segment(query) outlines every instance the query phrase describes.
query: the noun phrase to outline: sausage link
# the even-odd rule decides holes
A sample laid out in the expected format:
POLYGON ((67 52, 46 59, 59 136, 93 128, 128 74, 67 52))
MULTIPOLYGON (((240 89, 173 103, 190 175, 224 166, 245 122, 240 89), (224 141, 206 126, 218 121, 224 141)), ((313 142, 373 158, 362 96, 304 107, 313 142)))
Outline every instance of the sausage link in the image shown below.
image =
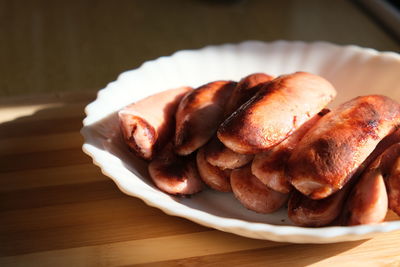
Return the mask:
MULTIPOLYGON (((289 217, 295 224, 303 226, 321 226, 329 224, 335 221, 346 224, 349 216, 346 207, 343 212, 344 203, 349 193, 367 166, 368 166, 390 147, 394 144, 400 141, 400 130, 397 130, 396 132, 384 138, 377 146, 374 150, 360 166, 354 174, 352 179, 340 190, 326 198, 317 200, 311 199, 305 196, 296 190, 292 194, 289 199, 288 212, 289 217)), ((392 166, 389 164, 385 164, 383 168, 389 168, 385 166, 392 166)), ((386 160, 381 161, 391 163, 386 160)))
POLYGON ((288 159, 292 151, 309 129, 324 115, 330 111, 328 109, 324 109, 304 124, 286 139, 266 152, 260 153, 256 155, 252 163, 252 173, 262 182, 270 188, 281 193, 288 193, 291 191, 292 187, 287 178, 285 171, 285 167, 288 159))
POLYGON ((183 157, 175 154, 173 146, 171 143, 166 145, 164 149, 152 160, 148 166, 148 169, 150 176, 157 187, 163 191, 170 194, 184 196, 193 194, 201 191, 204 187, 199 175, 196 165, 195 159, 193 155, 183 157))
POLYGON ((205 146, 205 152, 204 150, 206 160, 212 165, 222 169, 235 169, 243 166, 251 162, 254 156, 255 155, 241 154, 237 153, 228 148, 222 143, 220 141, 216 136, 205 146))
POLYGON ((230 174, 231 170, 222 170, 219 168, 208 163, 205 158, 205 148, 203 147, 197 151, 196 159, 197 163, 197 167, 201 178, 207 185, 215 190, 223 192, 228 192, 232 191, 230 183, 230 174))
POLYGON ((146 160, 151 160, 160 149, 162 149, 174 133, 175 127, 175 112, 183 96, 193 89, 189 87, 180 87, 180 88, 168 90, 148 97, 127 106, 118 112, 120 126, 124 141, 136 155, 146 160))
POLYGON ((281 76, 269 82, 252 98, 244 104, 222 123, 217 132, 219 139, 229 148, 238 153, 245 154, 255 154, 264 151, 281 142, 305 122, 315 115, 327 105, 335 96, 336 92, 332 85, 322 77, 308 73, 302 72, 297 72, 293 74, 281 76))
POLYGON ((235 196, 247 209, 260 213, 271 213, 277 210, 283 206, 287 202, 288 195, 277 192, 270 189, 260 182, 251 172, 251 165, 246 166, 232 171, 230 178, 232 189, 235 196))
POLYGON ((224 105, 232 91, 235 87, 237 83, 230 81, 216 81, 204 85, 186 94, 181 101, 176 113, 176 128, 174 144, 176 153, 180 155, 188 155, 209 141, 209 140, 215 133, 224 116, 224 105))
POLYGON ((318 121, 316 125, 306 134, 293 151, 288 161, 287 172, 291 183, 297 190, 313 199, 319 199, 327 197, 342 188, 360 167, 367 158, 383 138, 394 131, 400 122, 400 105, 388 97, 377 95, 371 95, 356 98, 342 104, 335 110, 329 113, 318 121))

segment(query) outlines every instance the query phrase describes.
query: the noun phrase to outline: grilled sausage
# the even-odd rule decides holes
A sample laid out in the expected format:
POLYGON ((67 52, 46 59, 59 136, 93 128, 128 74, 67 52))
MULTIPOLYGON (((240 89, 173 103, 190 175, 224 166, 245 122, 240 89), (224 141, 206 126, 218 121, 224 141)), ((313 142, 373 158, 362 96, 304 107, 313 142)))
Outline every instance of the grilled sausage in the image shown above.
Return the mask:
POLYGON ((228 192, 232 191, 230 183, 230 176, 231 170, 227 169, 228 170, 222 170, 219 168, 214 166, 207 162, 205 158, 204 147, 201 147, 197 152, 196 158, 198 171, 203 182, 213 189, 219 191, 224 192, 228 192))
POLYGON ((391 146, 376 159, 364 172, 361 179, 355 187, 348 201, 348 205, 346 213, 347 224, 351 225, 377 223, 382 222, 386 215, 388 207, 388 194, 389 196, 389 207, 396 212, 396 207, 399 207, 398 197, 394 197, 399 193, 399 181, 395 177, 399 175, 400 159, 400 143, 397 143, 391 146), (387 188, 386 188, 384 179, 386 178, 387 182, 387 188))
POLYGON ((373 168, 367 170, 350 195, 350 199, 348 201, 348 216, 347 225, 351 225, 370 224, 382 222, 386 215, 388 207, 388 199, 385 185, 383 177, 379 169, 373 168))
POLYGON ((215 81, 202 86, 189 93, 184 96, 179 105, 176 115, 176 130, 174 144, 175 142, 175 151, 181 155, 187 155, 191 153, 208 142, 215 132, 223 119, 224 113, 224 106, 230 94, 236 85, 236 82, 226 81, 215 81))
POLYGON ((235 169, 243 166, 249 163, 253 159, 253 155, 240 154, 235 152, 228 148, 223 144, 220 141, 216 136, 205 146, 205 152, 204 150, 206 160, 212 165, 217 167, 221 169, 235 169))
POLYGON ((121 131, 125 142, 135 154, 144 159, 151 160, 154 156, 166 143, 174 133, 175 113, 178 105, 183 96, 193 88, 188 87, 182 87, 169 90, 147 97, 124 108, 118 112, 121 131))
POLYGON ((388 149, 387 154, 388 154, 383 160, 383 165, 382 169, 384 170, 383 176, 385 177, 386 186, 388 195, 389 208, 400 216, 400 142, 388 149))
POLYGON ((226 117, 230 116, 233 112, 237 110, 240 106, 246 102, 256 94, 265 84, 273 79, 273 77, 269 75, 262 73, 255 73, 247 76, 241 79, 233 91, 225 107, 225 113, 226 117))
POLYGON ((290 182, 297 190, 313 199, 321 199, 329 196, 344 186, 375 148, 380 140, 394 131, 400 122, 400 105, 388 97, 377 95, 371 95, 355 98, 345 103, 319 120, 310 131, 306 134, 293 151, 287 165, 287 172, 290 182))
POLYGON ((294 190, 290 196, 288 203, 288 216, 291 221, 297 225, 301 226, 314 227, 318 227, 327 225, 333 222, 339 215, 342 209, 342 207, 349 191, 351 188, 349 184, 342 189, 326 198, 318 200, 314 200, 309 198, 305 196, 301 193, 296 190, 294 190))
MULTIPOLYGON (((394 133, 384 138, 367 158, 358 168, 353 177, 343 188, 326 198, 317 200, 310 199, 299 192, 295 190, 289 199, 288 210, 289 218, 298 225, 305 226, 321 226, 329 224, 337 220, 340 223, 346 224, 349 216, 347 211, 342 212, 345 201, 354 184, 356 184, 358 179, 365 169, 368 166, 390 147, 394 144, 400 141, 400 129, 394 133), (342 211, 341 218, 338 217, 342 211)), ((381 162, 388 162, 386 159, 381 162)))
POLYGON ((232 189, 235 196, 247 209, 260 213, 271 213, 277 210, 283 206, 287 202, 288 195, 277 192, 270 189, 260 182, 251 172, 251 165, 246 166, 232 171, 230 178, 232 189))
POLYGON ((170 142, 164 148, 148 165, 148 169, 150 176, 157 187, 163 191, 170 194, 183 196, 186 195, 190 195, 199 192, 203 189, 203 184, 200 178, 196 165, 195 159, 193 155, 187 156, 180 156, 175 154, 173 146, 170 142))
POLYGON ((330 83, 321 77, 309 73, 301 72, 297 72, 293 74, 280 76, 268 83, 252 98, 242 106, 222 123, 218 130, 218 138, 229 148, 238 153, 247 154, 255 154, 263 151, 277 144, 286 138, 295 130, 325 107, 336 95, 336 91, 330 83))
POLYGON ((304 124, 286 139, 266 152, 260 153, 256 155, 252 163, 252 173, 263 183, 273 190, 283 193, 288 193, 291 191, 292 187, 287 178, 285 172, 286 163, 292 151, 301 139, 312 126, 324 115, 330 111, 328 109, 324 109, 304 124))
MULTIPOLYGON (((229 116, 243 104, 256 94, 266 83, 273 79, 273 77, 269 75, 261 73, 253 73, 241 79, 233 91, 225 107, 225 118, 229 116)), ((241 167, 249 163, 253 159, 253 155, 239 154, 228 148, 215 137, 206 147, 205 154, 206 159, 209 163, 222 169, 233 169, 241 167)))

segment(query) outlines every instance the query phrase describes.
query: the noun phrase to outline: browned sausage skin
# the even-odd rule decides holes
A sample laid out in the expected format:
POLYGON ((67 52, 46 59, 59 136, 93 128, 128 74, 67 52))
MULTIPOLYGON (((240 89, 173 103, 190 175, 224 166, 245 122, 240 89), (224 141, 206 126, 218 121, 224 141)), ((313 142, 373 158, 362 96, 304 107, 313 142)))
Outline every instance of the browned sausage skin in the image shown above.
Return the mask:
POLYGON ((154 156, 166 143, 174 133, 175 113, 178 105, 183 96, 193 88, 188 87, 180 87, 180 88, 168 90, 148 97, 127 106, 118 112, 119 119, 121 130, 124 140, 133 152, 144 159, 151 160, 154 156))
POLYGON ((200 147, 207 143, 216 131, 224 116, 224 105, 232 91, 235 87, 237 83, 230 81, 216 81, 204 85, 186 94, 181 101, 176 113, 176 128, 174 144, 176 153, 183 155, 187 155, 193 152, 200 147))
POLYGON ((255 154, 263 151, 279 143, 313 116, 325 107, 335 96, 336 92, 332 85, 322 77, 308 73, 302 72, 297 72, 293 74, 280 76, 268 83, 250 100, 243 105, 221 124, 218 130, 218 138, 229 148, 238 153, 247 154, 255 154))
POLYGON ((266 152, 260 153, 256 155, 252 163, 252 173, 262 182, 270 188, 281 193, 288 193, 291 191, 292 187, 287 178, 285 172, 285 167, 288 159, 292 151, 301 139, 312 126, 323 116, 329 112, 329 109, 324 109, 304 124, 286 139, 266 152))
POLYGON ((366 224, 382 222, 386 215, 388 207, 388 194, 389 196, 389 207, 396 212, 399 202, 395 200, 396 190, 397 179, 392 179, 398 175, 397 170, 400 157, 400 143, 396 143, 387 149, 371 164, 368 167, 363 174, 361 179, 355 187, 348 201, 348 205, 345 212, 348 225, 366 224), (387 186, 385 186, 385 178, 386 180, 387 186))
POLYGON ((382 174, 379 170, 374 168, 375 169, 369 169, 362 177, 353 190, 348 201, 348 215, 347 225, 354 225, 378 223, 383 221, 386 215, 388 207, 388 200, 384 180, 382 174))
POLYGON ((226 117, 229 116, 258 92, 265 84, 273 79, 273 76, 263 73, 255 73, 247 76, 241 79, 233 91, 225 107, 225 113, 226 117))
MULTIPOLYGON (((298 191, 294 191, 289 200, 288 211, 289 218, 298 225, 305 226, 321 226, 329 224, 336 220, 340 213, 342 213, 339 222, 346 224, 348 220, 349 215, 347 210, 342 212, 344 204, 349 192, 351 191, 354 185, 367 166, 368 166, 384 152, 395 143, 400 142, 400 129, 394 133, 384 138, 362 164, 360 165, 350 181, 341 189, 327 198, 317 200, 311 199, 305 196, 298 191)), ((382 166, 391 165, 391 163, 387 160, 381 161, 386 163, 382 166)), ((387 157, 384 154, 383 157, 387 157)))
MULTIPOLYGON (((238 108, 252 97, 268 82, 274 78, 272 76, 262 73, 253 73, 241 79, 233 91, 225 107, 225 118, 232 114, 238 108)), ((233 169, 241 167, 249 163, 253 159, 253 155, 240 154, 228 148, 216 137, 212 141, 206 145, 205 155, 206 159, 209 163, 222 169, 233 169)))
POLYGON ((230 176, 231 170, 223 170, 208 163, 205 158, 204 147, 201 147, 197 152, 196 158, 197 166, 200 176, 204 183, 213 189, 219 191, 224 192, 228 192, 232 191, 230 183, 230 176))
POLYGON ((182 196, 189 195, 199 192, 203 189, 203 184, 200 178, 196 165, 195 159, 193 155, 184 157, 175 154, 173 146, 171 143, 166 145, 162 151, 152 160, 148 166, 148 169, 150 176, 157 187, 163 191, 170 194, 182 196))
POLYGON ((385 158, 382 159, 382 169, 383 175, 385 179, 388 196, 389 206, 390 209, 400 216, 400 143, 397 143, 389 148, 388 151, 385 151, 385 158))
POLYGON ((388 199, 389 201, 389 208, 393 211, 398 215, 400 216, 400 156, 398 156, 394 164, 393 165, 390 175, 387 180, 388 199))
POLYGON ((271 213, 277 210, 283 206, 287 202, 288 195, 277 192, 270 189, 260 182, 251 172, 251 165, 246 166, 232 171, 230 178, 232 189, 235 196, 247 209, 260 213, 271 213))
POLYGON ((388 97, 377 95, 372 95, 355 98, 345 103, 319 120, 316 124, 301 140, 289 159, 287 167, 287 172, 291 183, 297 190, 313 199, 319 199, 327 197, 343 187, 383 138, 395 130, 400 121, 400 105, 388 97))
POLYGON ((297 225, 301 226, 314 227, 318 227, 327 225, 331 223, 338 217, 341 212, 343 204, 350 189, 351 189, 349 185, 340 190, 334 194, 326 198, 318 200, 314 200, 307 197, 302 194, 296 190, 293 191, 289 199, 288 206, 288 215, 289 219, 297 225))
POLYGON ((205 152, 204 150, 206 160, 211 164, 221 169, 235 169, 243 166, 249 163, 253 159, 253 155, 240 154, 233 151, 226 147, 220 141, 216 136, 205 146, 205 152))

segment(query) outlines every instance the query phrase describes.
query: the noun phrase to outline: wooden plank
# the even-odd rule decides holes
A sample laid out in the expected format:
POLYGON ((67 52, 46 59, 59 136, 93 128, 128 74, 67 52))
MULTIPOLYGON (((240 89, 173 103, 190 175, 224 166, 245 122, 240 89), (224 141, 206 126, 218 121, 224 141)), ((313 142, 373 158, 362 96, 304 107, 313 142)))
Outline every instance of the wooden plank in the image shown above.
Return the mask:
POLYGON ((38 263, 42 266, 76 266, 95 265, 116 266, 154 262, 164 260, 180 259, 190 257, 208 255, 259 248, 272 247, 279 247, 286 244, 268 241, 249 239, 218 231, 213 230, 204 232, 169 236, 121 242, 96 246, 90 246, 61 250, 56 250, 4 258, 1 259, 0 263, 4 265, 23 265, 29 263, 38 263))
POLYGON ((0 139, 7 138, 22 137, 44 135, 64 133, 71 132, 75 132, 79 131, 82 127, 82 122, 83 118, 83 114, 81 117, 54 118, 39 120, 21 121, 15 120, 17 121, 7 122, 0 125, 0 139))
POLYGON ((50 167, 58 167, 86 163, 90 163, 91 161, 90 157, 83 153, 81 149, 63 149, 65 150, 39 152, 24 154, 9 155, 3 156, 5 155, 0 156, 0 173, 5 172, 17 171, 35 169, 45 168, 50 167))
POLYGON ((14 137, 8 138, 4 138, 0 139, 0 155, 21 154, 58 150, 77 148, 81 147, 83 143, 83 138, 78 131, 63 133, 54 134, 50 134, 35 136, 14 137))
POLYGON ((155 208, 149 207, 138 199, 126 196, 121 197, 80 203, 67 204, 37 208, 0 212, 1 225, 0 230, 0 256, 8 256, 42 251, 87 246, 108 244, 118 242, 184 234, 205 231, 209 229, 184 219, 167 215, 155 208))
POLYGON ((359 241, 328 244, 296 244, 284 246, 274 246, 260 249, 220 254, 216 253, 212 255, 200 256, 175 260, 155 262, 141 265, 141 266, 218 266, 222 264, 228 266, 264 266, 267 262, 269 266, 398 266, 400 259, 400 248, 397 243, 400 237, 400 231, 396 232, 381 234, 372 239, 359 241))
POLYGON ((75 165, 40 169, 26 170, 2 173, 0 180, 0 192, 5 192, 30 189, 35 188, 54 186, 75 184, 109 180, 109 178, 103 175, 98 167, 90 163, 75 165))
POLYGON ((43 94, 29 94, 10 96, 0 98, 0 109, 4 107, 25 106, 39 105, 43 104, 56 103, 72 104, 77 103, 88 103, 92 101, 96 98, 97 91, 93 91, 85 90, 87 91, 73 92, 68 91, 62 92, 59 91, 51 93, 51 92, 43 94))

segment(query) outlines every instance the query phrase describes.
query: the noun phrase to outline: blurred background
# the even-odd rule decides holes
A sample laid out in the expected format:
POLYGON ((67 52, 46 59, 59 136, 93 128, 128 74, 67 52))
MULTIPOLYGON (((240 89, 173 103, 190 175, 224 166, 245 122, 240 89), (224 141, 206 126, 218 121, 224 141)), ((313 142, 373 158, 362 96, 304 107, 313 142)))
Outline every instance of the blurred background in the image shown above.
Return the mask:
POLYGON ((180 49, 196 49, 211 44, 233 43, 245 40, 254 40, 271 41, 279 39, 313 41, 322 40, 340 44, 353 44, 376 49, 382 51, 400 51, 400 46, 395 30, 397 24, 391 25, 384 21, 388 16, 375 14, 378 9, 374 4, 385 1, 313 0, 158 0, 119 0, 115 1, 87 0, 56 1, 52 0, 0 0, 0 97, 27 94, 40 94, 66 92, 96 91, 104 87, 109 82, 115 80, 119 73, 139 66, 145 61, 168 55, 180 49))

